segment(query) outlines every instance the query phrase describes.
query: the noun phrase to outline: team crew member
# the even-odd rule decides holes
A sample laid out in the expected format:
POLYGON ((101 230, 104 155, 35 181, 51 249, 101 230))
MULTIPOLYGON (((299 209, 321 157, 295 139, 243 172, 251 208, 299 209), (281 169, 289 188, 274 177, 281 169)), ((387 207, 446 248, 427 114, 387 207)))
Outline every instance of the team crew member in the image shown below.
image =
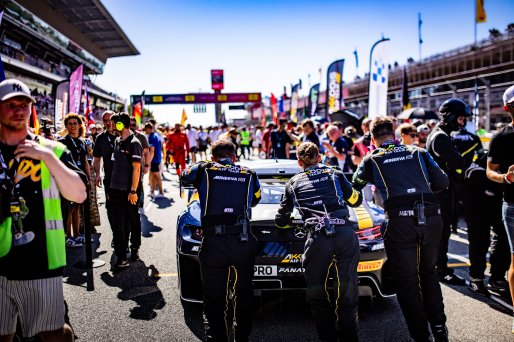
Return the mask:
MULTIPOLYGON (((514 146, 514 86, 510 86, 505 92, 503 96, 504 108, 511 116, 511 123, 504 127, 494 135, 491 141, 489 149, 487 169, 487 174, 488 178, 495 182, 503 184, 503 219, 509 242, 511 255, 511 263, 508 276, 511 298, 514 298, 514 184, 514 154, 511 147, 514 146)), ((513 320, 512 333, 514 333, 514 322, 513 320)))
POLYGON ((453 270, 447 266, 449 256, 447 256, 449 240, 451 233, 451 227, 454 220, 454 211, 455 209, 453 192, 455 179, 457 177, 463 177, 465 161, 457 149, 450 135, 452 132, 456 131, 465 126, 466 120, 471 114, 467 105, 463 101, 453 98, 447 100, 440 106, 439 111, 443 119, 433 130, 428 137, 427 146, 428 151, 442 170, 448 175, 450 182, 448 189, 438 192, 437 195, 441 210, 441 215, 443 222, 443 226, 437 262, 437 270, 440 282, 456 285, 465 285, 465 280, 454 274, 453 270))
POLYGON ((396 143, 392 121, 388 118, 375 118, 371 123, 372 142, 378 148, 365 157, 354 175, 353 182, 357 188, 362 188, 369 182, 373 183, 378 189, 383 202, 387 217, 384 239, 388 260, 396 286, 398 300, 408 326, 411 337, 416 341, 428 341, 430 336, 428 326, 430 322, 433 337, 435 341, 448 341, 448 335, 445 323, 446 319, 442 295, 435 267, 442 227, 442 223, 437 199, 433 192, 448 188, 448 178, 425 150, 412 146, 407 146, 396 143))
POLYGON ((229 327, 234 327, 235 341, 247 341, 251 331, 252 306, 253 296, 252 282, 257 243, 249 227, 250 207, 257 205, 260 200, 260 185, 255 172, 245 167, 235 165, 236 156, 235 147, 231 142, 221 139, 212 145, 212 162, 201 162, 192 166, 187 171, 182 173, 181 181, 184 186, 193 186, 198 189, 201 209, 201 219, 204 236, 199 254, 204 302, 204 310, 208 324, 206 333, 208 341, 227 341, 229 327), (228 308, 229 288, 234 289, 234 325, 227 322, 226 313, 228 308))
POLYGON ((128 244, 127 237, 130 232, 130 237, 131 261, 137 261, 139 257, 138 251, 141 244, 141 227, 140 216, 138 210, 138 186, 140 181, 141 169, 142 148, 138 139, 134 136, 130 130, 130 116, 126 113, 121 113, 111 117, 120 136, 115 140, 113 159, 114 157, 114 163, 110 189, 110 193, 113 203, 114 221, 113 238, 115 254, 117 258, 114 268, 117 270, 128 266, 127 253, 128 244))
POLYGON ((303 258, 303 263, 307 288, 306 296, 316 322, 317 333, 322 341, 358 341, 358 299, 357 268, 359 257, 359 246, 357 237, 348 219, 349 213, 347 204, 353 207, 359 206, 362 200, 360 192, 354 190, 341 170, 319 164, 321 158, 318 148, 314 143, 306 142, 298 147, 298 163, 303 171, 292 177, 286 186, 285 196, 274 221, 279 228, 288 228, 290 224, 290 217, 294 208, 298 209, 309 231, 303 258), (336 302, 331 304, 326 286, 327 275, 334 267, 334 287, 336 302))
POLYGON ((189 155, 189 140, 186 134, 182 133, 180 124, 175 124, 175 128, 173 133, 168 135, 168 139, 171 144, 173 159, 175 164, 176 170, 177 175, 181 175, 179 174, 186 169, 186 156, 189 155))
POLYGON ((61 196, 72 202, 81 203, 86 199, 86 188, 82 180, 85 176, 75 163, 70 153, 63 144, 35 136, 27 128, 33 99, 27 86, 18 80, 8 79, 0 83, 0 341, 13 341, 17 321, 21 323, 22 335, 27 338, 37 335, 44 341, 73 341, 73 333, 70 327, 65 324, 65 311, 62 274, 66 263, 65 236, 60 201, 61 196))

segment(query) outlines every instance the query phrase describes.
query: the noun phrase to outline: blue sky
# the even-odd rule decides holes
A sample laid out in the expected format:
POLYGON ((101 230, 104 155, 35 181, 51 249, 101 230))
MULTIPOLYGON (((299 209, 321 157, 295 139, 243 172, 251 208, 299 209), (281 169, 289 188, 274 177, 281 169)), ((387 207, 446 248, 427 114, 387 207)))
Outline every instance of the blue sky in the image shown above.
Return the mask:
MULTIPOLYGON (((384 35, 391 39, 390 60, 405 64, 408 57, 418 58, 418 11, 422 16, 423 57, 474 42, 474 0, 390 1, 365 0, 357 1, 291 0, 231 1, 184 0, 180 1, 149 0, 144 2, 133 0, 101 0, 140 52, 139 56, 108 59, 103 75, 93 79, 97 84, 126 98, 146 90, 146 94, 210 91, 210 69, 224 69, 225 92, 245 92, 260 91, 265 96, 272 92, 277 96, 285 85, 290 92, 290 84, 302 79, 304 95, 308 92, 308 74, 312 84, 319 81, 319 67, 323 70, 322 90, 324 87, 326 69, 331 62, 340 58, 346 59, 343 79, 350 82, 357 74, 353 52, 356 48, 359 56, 359 75, 363 76, 369 67, 369 51, 373 43, 384 35)), ((514 0, 486 0, 487 23, 478 24, 478 38, 485 38, 492 27, 504 31, 508 23, 514 22, 514 0)), ((151 106, 160 121, 172 123, 179 120, 183 105, 165 106, 151 106)), ((208 106, 205 114, 192 114, 192 108, 186 107, 191 123, 210 123, 214 121, 213 106, 208 106)))

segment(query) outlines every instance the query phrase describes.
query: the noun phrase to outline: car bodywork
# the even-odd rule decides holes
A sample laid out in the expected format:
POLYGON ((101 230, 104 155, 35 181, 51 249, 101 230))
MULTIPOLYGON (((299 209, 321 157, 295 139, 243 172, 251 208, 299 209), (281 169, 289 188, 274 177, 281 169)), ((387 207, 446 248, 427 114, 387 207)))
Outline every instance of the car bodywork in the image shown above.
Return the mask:
MULTIPOLYGON (((274 218, 283 195, 287 181, 301 169, 295 160, 260 160, 240 163, 255 170, 261 183, 261 202, 252 210, 251 229, 258 242, 257 254, 255 262, 253 283, 255 295, 259 295, 263 291, 305 289, 305 283, 303 275, 302 258, 307 231, 301 226, 288 229, 279 229, 275 226, 274 218)), ((387 297, 393 295, 387 270, 387 262, 381 230, 385 217, 383 209, 372 203, 372 196, 369 192, 360 207, 350 209, 350 220, 359 239, 360 255, 358 270, 360 296, 372 296, 387 297)), ((188 204, 177 220, 177 262, 180 292, 182 300, 192 302, 202 302, 202 296, 198 255, 200 248, 202 236, 200 217, 201 211, 196 192, 192 189, 188 189, 190 197, 188 204)))

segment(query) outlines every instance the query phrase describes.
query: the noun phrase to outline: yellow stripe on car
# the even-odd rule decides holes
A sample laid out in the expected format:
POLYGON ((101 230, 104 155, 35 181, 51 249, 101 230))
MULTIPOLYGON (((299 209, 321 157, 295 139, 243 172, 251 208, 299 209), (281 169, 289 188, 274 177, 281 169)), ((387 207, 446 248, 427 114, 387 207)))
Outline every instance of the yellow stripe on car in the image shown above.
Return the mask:
POLYGON ((360 229, 364 229, 373 227, 373 221, 369 213, 365 207, 361 205, 362 206, 356 207, 358 208, 353 208, 357 219, 358 227, 360 229))

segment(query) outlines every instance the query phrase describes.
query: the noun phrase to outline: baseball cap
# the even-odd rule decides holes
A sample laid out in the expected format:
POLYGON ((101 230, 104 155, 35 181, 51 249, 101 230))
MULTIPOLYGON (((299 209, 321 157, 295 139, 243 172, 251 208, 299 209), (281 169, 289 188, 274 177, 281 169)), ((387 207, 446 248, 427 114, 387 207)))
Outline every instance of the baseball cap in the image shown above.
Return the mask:
POLYGON ((417 127, 417 131, 418 133, 422 132, 424 133, 428 133, 430 132, 430 128, 427 125, 423 124, 417 127))
POLYGON ((514 85, 512 85, 505 91, 503 95, 503 99, 504 105, 506 105, 512 102, 514 102, 514 85))
POLYGON ((24 97, 30 100, 34 103, 36 102, 32 97, 29 89, 27 85, 20 81, 16 79, 6 79, 0 83, 0 101, 5 101, 14 97, 24 97))

